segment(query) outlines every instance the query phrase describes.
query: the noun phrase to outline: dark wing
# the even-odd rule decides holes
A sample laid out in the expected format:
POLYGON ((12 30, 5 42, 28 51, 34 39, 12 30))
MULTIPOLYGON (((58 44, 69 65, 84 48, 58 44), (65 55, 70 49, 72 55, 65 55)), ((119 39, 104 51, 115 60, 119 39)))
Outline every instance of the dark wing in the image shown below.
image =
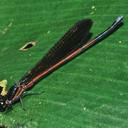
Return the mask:
MULTIPOLYGON (((37 76, 47 70, 54 65, 69 55, 74 51, 80 47, 84 44, 90 39, 91 35, 91 33, 89 31, 92 25, 92 20, 88 19, 84 19, 86 20, 82 20, 77 23, 61 38, 49 51, 32 69, 22 77, 18 84, 19 86, 25 84, 23 85, 27 85, 30 82, 37 76)), ((42 78, 46 76, 45 74, 42 78)))

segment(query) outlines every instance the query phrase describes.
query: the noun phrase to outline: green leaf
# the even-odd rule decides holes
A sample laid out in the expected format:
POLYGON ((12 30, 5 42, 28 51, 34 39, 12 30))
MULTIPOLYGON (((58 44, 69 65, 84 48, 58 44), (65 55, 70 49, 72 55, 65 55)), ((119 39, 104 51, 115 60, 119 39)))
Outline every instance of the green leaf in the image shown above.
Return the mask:
MULTIPOLYGON (((128 128, 128 87, 127 83, 128 77, 128 60, 127 30, 128 26, 126 22, 124 26, 111 36, 81 55, 71 62, 55 72, 35 86, 31 91, 36 92, 45 91, 40 95, 29 96, 23 99, 24 106, 26 110, 22 110, 20 103, 17 103, 9 113, 0 113, 0 125, 4 125, 10 128, 128 128)), ((36 0, 1 0, 0 3, 0 66, 0 79, 8 79, 8 87, 13 86, 14 82, 18 81, 24 73, 30 69, 47 51, 51 47, 55 44, 58 39, 76 22, 84 18, 90 18, 94 20, 94 24, 92 31, 94 36, 101 32, 105 29, 114 21, 117 16, 123 15, 127 20, 128 16, 127 0, 117 0, 115 1, 111 0, 107 1, 95 0, 60 0, 36 0), (32 41, 37 42, 36 46, 24 52, 19 50, 24 44, 32 41)))

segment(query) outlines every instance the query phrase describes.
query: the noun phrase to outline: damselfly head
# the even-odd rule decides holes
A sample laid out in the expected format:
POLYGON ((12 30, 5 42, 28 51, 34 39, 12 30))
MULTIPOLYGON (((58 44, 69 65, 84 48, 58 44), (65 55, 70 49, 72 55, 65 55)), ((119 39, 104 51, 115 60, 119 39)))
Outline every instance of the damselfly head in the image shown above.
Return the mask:
POLYGON ((6 102, 6 100, 5 96, 0 95, 0 112, 2 112, 6 110, 7 106, 5 100, 6 102))

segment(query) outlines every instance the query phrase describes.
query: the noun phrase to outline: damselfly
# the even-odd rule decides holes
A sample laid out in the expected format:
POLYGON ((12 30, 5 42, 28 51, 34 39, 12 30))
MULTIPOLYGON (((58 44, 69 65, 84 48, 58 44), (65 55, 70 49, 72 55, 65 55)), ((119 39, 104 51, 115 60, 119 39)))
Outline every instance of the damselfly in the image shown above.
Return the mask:
POLYGON ((18 83, 14 84, 5 95, 0 94, 0 111, 2 112, 9 108, 15 103, 20 100, 21 97, 23 97, 25 92, 29 90, 40 80, 44 78, 51 73, 57 69, 61 66, 70 61, 75 57, 82 53, 83 52, 97 43, 101 41, 110 35, 118 29, 123 23, 123 18, 124 17, 120 16, 113 22, 113 24, 104 31, 94 38, 90 40, 92 34, 90 31, 92 24, 93 23, 91 19, 85 19, 78 22, 58 41, 42 59, 29 71, 20 79, 18 83))

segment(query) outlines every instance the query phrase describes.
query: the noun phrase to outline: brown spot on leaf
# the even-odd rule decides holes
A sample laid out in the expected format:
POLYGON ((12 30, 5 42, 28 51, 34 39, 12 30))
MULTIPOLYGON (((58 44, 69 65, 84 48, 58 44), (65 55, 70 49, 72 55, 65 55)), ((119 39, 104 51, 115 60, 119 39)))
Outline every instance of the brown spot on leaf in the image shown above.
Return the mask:
POLYGON ((32 42, 28 42, 19 49, 19 50, 23 51, 27 51, 28 50, 34 46, 36 46, 37 42, 35 41, 30 41, 32 42))

